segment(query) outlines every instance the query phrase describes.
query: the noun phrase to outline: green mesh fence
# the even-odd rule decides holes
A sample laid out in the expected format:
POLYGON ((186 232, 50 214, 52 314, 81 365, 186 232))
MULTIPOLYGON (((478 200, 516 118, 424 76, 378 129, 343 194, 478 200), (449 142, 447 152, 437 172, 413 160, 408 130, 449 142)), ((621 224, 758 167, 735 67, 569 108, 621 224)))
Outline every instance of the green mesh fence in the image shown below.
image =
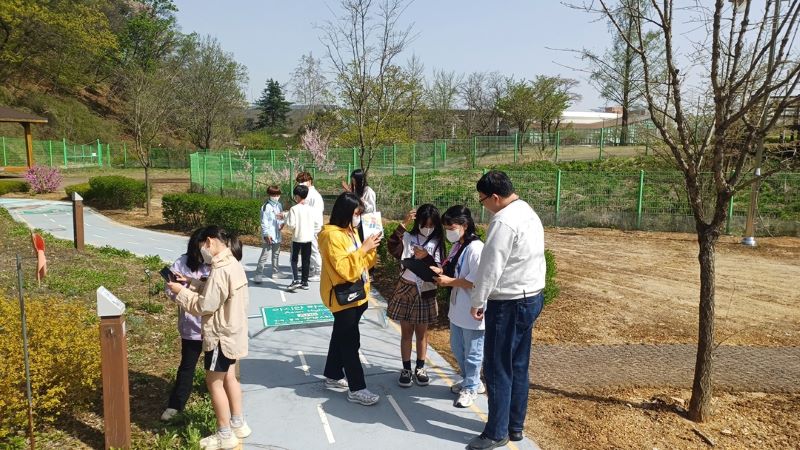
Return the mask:
MULTIPOLYGON (((588 227, 604 227, 666 231, 694 231, 694 221, 686 197, 683 178, 678 172, 657 172, 509 171, 517 193, 536 210, 545 226, 588 227)), ((265 198, 267 185, 280 185, 286 199, 290 198, 296 174, 303 170, 311 172, 317 188, 326 200, 328 209, 343 189, 342 182, 348 182, 353 164, 337 165, 324 171, 310 164, 273 162, 269 159, 238 158, 222 153, 199 153, 191 155, 192 191, 241 198, 265 198)), ((486 169, 423 170, 410 166, 383 167, 379 164, 371 168, 369 182, 377 194, 379 210, 389 219, 401 219, 411 207, 431 202, 443 211, 454 204, 463 204, 469 207, 478 222, 487 222, 491 216, 479 204, 475 184, 486 169)), ((764 233, 797 235, 800 231, 800 173, 787 173, 768 178, 762 185, 759 206, 759 231, 764 233)), ((749 199, 749 191, 737 193, 729 206, 727 232, 743 230, 749 199)), ((704 185, 712 186, 710 176, 705 175, 704 185)), ((713 192, 706 192, 706 198, 713 199, 713 192)))

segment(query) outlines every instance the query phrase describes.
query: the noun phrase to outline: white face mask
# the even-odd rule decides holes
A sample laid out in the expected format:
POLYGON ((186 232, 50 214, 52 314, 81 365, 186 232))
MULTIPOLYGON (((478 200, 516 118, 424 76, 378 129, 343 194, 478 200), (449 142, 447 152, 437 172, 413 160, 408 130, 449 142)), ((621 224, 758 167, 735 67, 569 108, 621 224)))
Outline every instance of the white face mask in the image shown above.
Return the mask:
POLYGON ((352 219, 352 224, 353 228, 358 228, 361 223, 361 216, 359 215, 357 216, 353 216, 352 219))
POLYGON ((434 229, 433 227, 421 227, 419 230, 421 235, 426 237, 430 236, 434 229))
POLYGON ((201 247, 200 249, 203 259, 206 264, 210 264, 212 263, 213 255, 207 247, 201 247))
POLYGON ((449 242, 454 243, 460 240, 462 235, 461 229, 457 228, 455 229, 449 229, 445 230, 446 232, 446 237, 449 242))
POLYGON ((270 197, 270 201, 274 203, 278 203, 280 199, 280 197, 270 197))

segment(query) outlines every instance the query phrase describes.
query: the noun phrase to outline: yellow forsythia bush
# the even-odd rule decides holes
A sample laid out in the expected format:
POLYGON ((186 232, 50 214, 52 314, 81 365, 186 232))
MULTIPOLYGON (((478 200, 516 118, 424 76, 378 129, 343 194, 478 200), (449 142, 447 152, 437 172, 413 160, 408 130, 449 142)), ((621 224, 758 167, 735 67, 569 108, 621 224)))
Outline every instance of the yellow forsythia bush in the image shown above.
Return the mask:
MULTIPOLYGON (((52 421, 60 414, 73 411, 100 397, 100 354, 98 325, 93 310, 76 302, 62 299, 26 299, 26 307, 35 422, 52 421)), ((19 306, 18 299, 0 296, 0 442, 9 435, 27 427, 27 406, 19 306)))

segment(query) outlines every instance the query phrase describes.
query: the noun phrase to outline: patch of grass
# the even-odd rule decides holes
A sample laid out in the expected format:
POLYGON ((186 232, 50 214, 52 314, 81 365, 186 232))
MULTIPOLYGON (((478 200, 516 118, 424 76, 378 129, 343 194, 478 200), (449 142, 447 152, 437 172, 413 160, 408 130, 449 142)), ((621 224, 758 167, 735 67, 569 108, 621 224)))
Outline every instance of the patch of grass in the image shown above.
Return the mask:
POLYGON ((48 288, 66 296, 84 296, 93 292, 100 286, 104 286, 113 292, 117 288, 123 285, 126 280, 122 268, 118 267, 108 266, 101 268, 88 268, 73 264, 69 265, 59 266, 54 266, 48 274, 47 281, 48 288))

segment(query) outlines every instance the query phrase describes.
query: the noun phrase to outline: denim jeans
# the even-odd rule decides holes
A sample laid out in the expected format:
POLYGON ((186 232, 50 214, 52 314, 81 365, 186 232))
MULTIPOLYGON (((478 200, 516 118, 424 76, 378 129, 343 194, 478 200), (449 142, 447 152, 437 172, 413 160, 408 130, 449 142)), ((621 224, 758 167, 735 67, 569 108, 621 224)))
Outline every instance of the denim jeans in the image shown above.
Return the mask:
POLYGON ((488 396, 488 420, 483 433, 493 440, 500 440, 508 436, 509 431, 522 431, 527 409, 527 400, 529 388, 529 365, 533 324, 543 308, 543 294, 508 301, 488 300, 485 315, 485 324, 484 371, 488 396))
POLYGON ((450 327, 450 341, 452 352, 458 363, 462 380, 462 389, 467 390, 477 391, 481 382, 480 377, 484 348, 484 330, 476 330, 464 328, 451 324, 450 327))

